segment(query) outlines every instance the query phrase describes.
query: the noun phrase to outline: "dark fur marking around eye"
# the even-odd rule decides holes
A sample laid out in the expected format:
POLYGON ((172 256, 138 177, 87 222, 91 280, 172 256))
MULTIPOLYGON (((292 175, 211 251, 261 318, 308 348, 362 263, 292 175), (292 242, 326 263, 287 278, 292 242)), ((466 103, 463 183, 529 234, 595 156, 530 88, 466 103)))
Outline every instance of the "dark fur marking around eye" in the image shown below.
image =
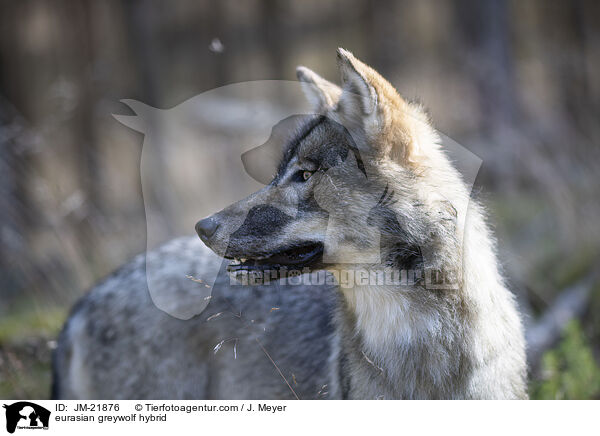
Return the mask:
POLYGON ((294 137, 287 146, 277 172, 274 182, 276 183, 285 172, 287 166, 292 158, 296 153, 298 148, 302 142, 315 128, 326 120, 326 116, 314 116, 300 128, 299 132, 294 137))
POLYGON ((314 156, 307 156, 306 159, 311 161, 325 169, 331 168, 346 160, 350 149, 354 155, 358 169, 367 177, 365 166, 357 146, 348 130, 342 125, 324 116, 316 116, 311 118, 302 126, 294 137, 287 146, 282 159, 278 168, 277 174, 273 181, 276 184, 280 179, 294 155, 297 155, 298 149, 304 140, 319 126, 323 124, 327 124, 330 133, 327 135, 328 145, 319 149, 319 153, 314 156))

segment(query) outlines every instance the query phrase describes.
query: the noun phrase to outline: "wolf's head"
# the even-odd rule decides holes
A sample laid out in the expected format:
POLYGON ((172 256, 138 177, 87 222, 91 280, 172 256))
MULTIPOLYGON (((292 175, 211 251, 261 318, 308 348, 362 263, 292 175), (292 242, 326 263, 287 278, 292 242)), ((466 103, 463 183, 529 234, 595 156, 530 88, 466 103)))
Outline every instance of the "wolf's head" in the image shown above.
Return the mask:
POLYGON ((392 86, 376 72, 343 49, 338 49, 338 60, 342 81, 341 88, 304 67, 298 67, 297 74, 307 97, 314 107, 314 114, 289 118, 274 129, 272 139, 284 137, 277 152, 279 164, 275 175, 263 189, 213 215, 198 222, 195 228, 201 239, 218 254, 235 261, 228 268, 234 272, 277 270, 283 267, 296 269, 333 267, 342 263, 359 264, 379 264, 412 267, 423 262, 423 248, 430 248, 448 228, 448 206, 436 207, 435 202, 445 198, 443 186, 436 190, 434 183, 458 182, 458 177, 439 148, 437 136, 420 108, 403 100, 392 86))

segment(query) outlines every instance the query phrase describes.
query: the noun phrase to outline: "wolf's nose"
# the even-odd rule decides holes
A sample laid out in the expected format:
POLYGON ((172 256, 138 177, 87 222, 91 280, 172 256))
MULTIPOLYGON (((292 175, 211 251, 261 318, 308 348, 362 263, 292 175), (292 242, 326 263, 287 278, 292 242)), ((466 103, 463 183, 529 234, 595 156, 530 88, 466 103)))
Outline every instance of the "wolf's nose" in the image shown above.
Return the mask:
POLYGON ((217 221, 214 218, 211 217, 200 220, 195 226, 195 229, 200 238, 204 241, 212 236, 215 232, 218 227, 217 221))

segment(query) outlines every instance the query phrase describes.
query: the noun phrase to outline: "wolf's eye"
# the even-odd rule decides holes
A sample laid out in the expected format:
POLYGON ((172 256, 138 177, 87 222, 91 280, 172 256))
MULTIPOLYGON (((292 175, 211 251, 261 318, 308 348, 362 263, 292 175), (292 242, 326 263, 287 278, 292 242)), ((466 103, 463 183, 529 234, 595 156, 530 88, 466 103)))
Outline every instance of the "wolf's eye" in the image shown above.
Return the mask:
POLYGON ((294 174, 292 179, 294 182, 298 182, 301 183, 307 181, 314 173, 314 171, 304 170, 300 170, 295 173, 294 174))

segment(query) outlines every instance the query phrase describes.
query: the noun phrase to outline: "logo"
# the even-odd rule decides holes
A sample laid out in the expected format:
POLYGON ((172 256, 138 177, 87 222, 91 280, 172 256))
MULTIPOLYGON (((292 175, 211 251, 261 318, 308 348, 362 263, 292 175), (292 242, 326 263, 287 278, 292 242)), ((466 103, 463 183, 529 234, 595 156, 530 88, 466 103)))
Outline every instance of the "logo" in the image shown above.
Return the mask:
POLYGON ((43 407, 31 402, 22 401, 7 405, 2 405, 6 410, 6 428, 9 433, 14 433, 16 429, 48 429, 50 416, 51 412, 43 407))

